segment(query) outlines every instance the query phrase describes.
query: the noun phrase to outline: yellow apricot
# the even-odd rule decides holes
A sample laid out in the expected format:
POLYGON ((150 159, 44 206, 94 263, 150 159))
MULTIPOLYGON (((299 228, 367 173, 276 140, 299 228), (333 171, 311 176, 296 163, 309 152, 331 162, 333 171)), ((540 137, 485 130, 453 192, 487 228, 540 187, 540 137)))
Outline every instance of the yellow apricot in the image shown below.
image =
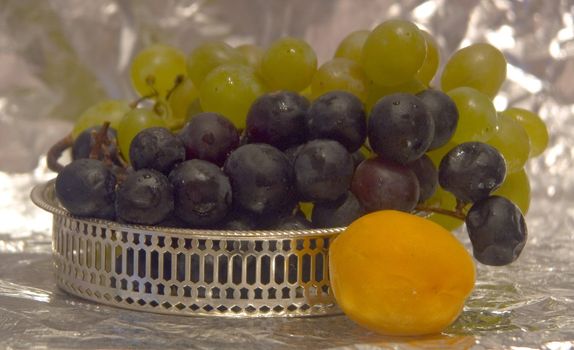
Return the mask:
POLYGON ((475 267, 473 259, 455 236, 439 225, 421 217, 398 211, 386 210, 372 213, 358 219, 335 239, 329 250, 329 264, 331 284, 337 303, 348 317, 360 325, 382 334, 406 336, 439 333, 456 320, 474 286, 475 280, 475 267))

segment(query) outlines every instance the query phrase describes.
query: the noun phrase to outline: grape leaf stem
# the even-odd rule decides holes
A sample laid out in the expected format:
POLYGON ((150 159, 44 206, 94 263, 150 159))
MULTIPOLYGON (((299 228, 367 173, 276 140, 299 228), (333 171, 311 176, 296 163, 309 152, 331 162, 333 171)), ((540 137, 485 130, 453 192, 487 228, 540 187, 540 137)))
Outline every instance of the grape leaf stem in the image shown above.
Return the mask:
MULTIPOLYGON (((123 159, 118 152, 118 148, 115 139, 110 140, 108 136, 108 130, 110 126, 110 122, 105 121, 100 129, 91 133, 92 143, 89 155, 89 159, 101 159, 110 169, 115 164, 119 164, 118 171, 120 167, 125 171, 129 166, 123 159), (110 151, 114 149, 114 153, 110 151)), ((59 160, 63 153, 65 151, 73 146, 74 142, 72 133, 70 133, 54 144, 49 150, 47 154, 47 165, 49 169, 57 173, 63 170, 64 165, 60 164, 59 160)))
POLYGON ((97 131, 93 130, 91 133, 91 138, 93 141, 93 145, 91 149, 89 154, 89 158, 94 159, 98 159, 103 155, 108 164, 111 165, 110 152, 103 146, 109 146, 111 142, 110 141, 107 136, 108 128, 109 130, 110 123, 106 121, 97 131))
POLYGON ((73 138, 72 133, 70 133, 54 144, 49 150, 47 154, 47 165, 49 169, 57 173, 58 173, 65 167, 59 163, 59 159, 65 150, 69 149, 73 144, 73 138))

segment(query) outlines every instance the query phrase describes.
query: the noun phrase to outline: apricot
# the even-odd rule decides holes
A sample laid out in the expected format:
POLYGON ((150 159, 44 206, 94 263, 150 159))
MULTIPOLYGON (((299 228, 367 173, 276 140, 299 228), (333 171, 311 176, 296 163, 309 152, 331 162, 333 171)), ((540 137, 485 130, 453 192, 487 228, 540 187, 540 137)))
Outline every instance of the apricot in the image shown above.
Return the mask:
POLYGON ((330 281, 335 298, 339 306, 348 317, 360 325, 376 332, 387 335, 409 336, 439 333, 456 320, 463 308, 465 301, 473 289, 475 281, 475 266, 472 258, 458 239, 440 225, 418 216, 398 211, 386 210, 372 213, 357 219, 332 242, 329 252, 330 281))

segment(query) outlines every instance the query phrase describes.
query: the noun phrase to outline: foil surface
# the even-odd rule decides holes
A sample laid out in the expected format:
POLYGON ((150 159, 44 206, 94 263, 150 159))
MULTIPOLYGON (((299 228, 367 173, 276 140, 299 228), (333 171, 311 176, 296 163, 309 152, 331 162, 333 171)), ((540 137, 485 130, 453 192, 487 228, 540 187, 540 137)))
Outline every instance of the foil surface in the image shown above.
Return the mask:
MULTIPOLYGON (((574 83, 574 0, 543 1, 413 0, 398 1, 374 0, 219 0, 157 1, 3 0, 0 4, 0 346, 9 349, 31 348, 52 349, 186 348, 209 349, 242 348, 439 349, 574 349, 574 83), (45 151, 70 130, 73 119, 90 104, 106 96, 132 99, 127 71, 133 53, 152 42, 164 42, 188 51, 204 39, 223 39, 234 45, 253 42, 264 45, 285 34, 305 38, 316 50, 321 63, 329 58, 342 38, 353 30, 369 28, 391 17, 408 18, 435 35, 441 47, 442 64, 455 49, 475 42, 488 41, 502 50, 508 59, 508 78, 495 102, 498 111, 514 105, 537 111, 547 123, 551 136, 547 152, 527 164, 532 189, 532 206, 526 218, 529 230, 529 241, 519 261, 507 267, 478 267, 477 285, 459 320, 441 335, 406 339, 383 337, 359 327, 344 316, 291 319, 230 319, 166 316, 122 310, 90 303, 67 295, 56 287, 51 258, 51 215, 35 207, 28 198, 31 187, 56 175, 45 168, 45 151)), ((456 234, 471 249, 465 231, 456 234)))

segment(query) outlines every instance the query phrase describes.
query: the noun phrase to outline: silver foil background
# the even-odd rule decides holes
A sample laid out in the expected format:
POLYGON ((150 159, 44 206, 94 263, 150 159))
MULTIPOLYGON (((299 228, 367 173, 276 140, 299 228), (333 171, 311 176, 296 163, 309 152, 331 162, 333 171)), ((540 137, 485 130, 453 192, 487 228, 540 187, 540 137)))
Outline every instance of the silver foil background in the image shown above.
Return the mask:
MULTIPOLYGON (((305 348, 394 349, 445 348, 574 349, 574 127, 574 0, 521 1, 497 0, 427 0, 190 0, 186 1, 118 0, 1 0, 0 5, 0 345, 5 348, 76 348, 93 349, 142 348, 305 348), (166 42, 187 52, 200 41, 213 38, 228 40, 229 44, 256 43, 265 45, 281 35, 304 37, 316 49, 321 63, 332 55, 338 42, 352 30, 369 28, 390 17, 408 18, 433 33, 441 45, 442 64, 456 48, 484 40, 502 49, 508 60, 508 78, 495 102, 498 110, 512 104, 538 112, 547 123, 552 138, 545 154, 527 164, 532 188, 532 203, 527 219, 530 239, 519 261, 507 267, 478 267, 478 283, 460 319, 440 336, 406 339, 382 337, 362 329, 343 316, 302 319, 228 319, 171 317, 116 309, 87 302, 66 295, 55 286, 50 253, 51 216, 37 208, 28 199, 32 186, 56 176, 45 167, 45 150, 70 130, 72 120, 87 106, 107 95, 116 98, 133 98, 126 72, 133 53, 152 42, 166 42)), ((469 246, 465 232, 460 231, 457 236, 469 246)))

